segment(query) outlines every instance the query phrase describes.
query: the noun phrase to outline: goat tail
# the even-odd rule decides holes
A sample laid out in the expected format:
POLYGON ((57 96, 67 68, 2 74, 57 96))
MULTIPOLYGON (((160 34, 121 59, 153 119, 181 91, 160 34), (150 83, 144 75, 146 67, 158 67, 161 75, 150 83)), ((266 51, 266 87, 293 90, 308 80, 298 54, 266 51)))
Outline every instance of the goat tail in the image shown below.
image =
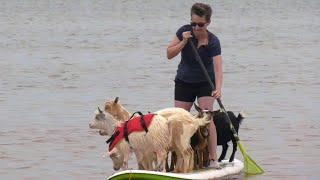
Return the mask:
POLYGON ((239 125, 241 123, 243 119, 247 117, 246 113, 242 110, 241 112, 240 110, 240 114, 239 112, 237 119, 239 121, 239 125))

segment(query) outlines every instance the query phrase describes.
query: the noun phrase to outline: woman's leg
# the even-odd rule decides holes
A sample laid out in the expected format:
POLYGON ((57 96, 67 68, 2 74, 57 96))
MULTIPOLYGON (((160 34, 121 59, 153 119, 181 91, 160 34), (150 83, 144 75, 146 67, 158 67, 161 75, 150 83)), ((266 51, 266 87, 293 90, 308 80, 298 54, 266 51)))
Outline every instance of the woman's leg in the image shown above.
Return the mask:
POLYGON ((195 91, 194 87, 193 87, 186 83, 180 81, 176 81, 175 83, 174 94, 174 106, 177 107, 182 108, 190 112, 190 110, 196 98, 195 91))
MULTIPOLYGON (((212 120, 209 126, 209 143, 208 141, 209 151, 210 159, 212 159, 215 161, 217 161, 217 152, 216 154, 217 148, 217 137, 215 124, 214 124, 212 120)), ((204 96, 199 98, 198 99, 198 103, 201 109, 213 110, 213 104, 215 99, 213 97, 209 96, 204 96)))
POLYGON ((191 108, 193 104, 193 102, 187 102, 175 100, 174 105, 176 107, 182 108, 188 111, 190 111, 191 108))

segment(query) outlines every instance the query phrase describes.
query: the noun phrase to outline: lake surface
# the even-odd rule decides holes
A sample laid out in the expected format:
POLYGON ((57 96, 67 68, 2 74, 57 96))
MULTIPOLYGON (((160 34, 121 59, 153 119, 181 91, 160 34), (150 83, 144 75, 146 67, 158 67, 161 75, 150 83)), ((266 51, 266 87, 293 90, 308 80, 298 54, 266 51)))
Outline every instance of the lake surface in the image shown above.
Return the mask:
MULTIPOLYGON (((173 106, 173 82, 180 56, 169 62, 166 58, 166 48, 180 26, 190 22, 189 10, 194 1, 149 1, 145 0, 119 1, 75 1, 21 1, 0 1, 0 179, 102 179, 114 173, 111 160, 102 156, 106 149, 105 138, 98 135, 97 131, 89 129, 88 124, 98 106, 102 107, 105 101, 119 96, 121 102, 131 111, 153 111, 173 106)), ((320 179, 320 126, 319 121, 320 93, 320 50, 320 1, 314 0, 301 1, 279 0, 264 1, 260 0, 220 1, 203 1, 212 4, 214 15, 209 30, 218 36, 221 41, 224 71, 223 94, 222 100, 227 110, 237 111, 244 110, 248 115, 241 125, 239 134, 249 154, 265 171, 264 175, 245 177, 250 179, 320 179)), ((135 161, 132 156, 130 166, 135 168, 135 161)), ((237 158, 242 159, 241 152, 237 151, 237 158)), ((243 174, 233 178, 238 179, 245 178, 243 174)))

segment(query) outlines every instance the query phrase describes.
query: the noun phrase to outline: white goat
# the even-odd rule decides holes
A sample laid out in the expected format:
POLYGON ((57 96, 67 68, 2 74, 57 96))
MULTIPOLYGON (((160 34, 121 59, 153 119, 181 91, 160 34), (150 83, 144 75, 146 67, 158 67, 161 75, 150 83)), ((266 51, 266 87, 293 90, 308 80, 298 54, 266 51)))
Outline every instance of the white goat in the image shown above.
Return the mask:
MULTIPOLYGON (((121 167, 126 170, 130 152, 130 149, 132 149, 137 157, 137 161, 142 163, 141 164, 144 168, 150 170, 154 170, 150 165, 149 161, 145 159, 146 155, 153 157, 155 153, 158 163, 155 169, 164 171, 164 164, 166 160, 168 150, 170 145, 170 141, 171 137, 169 135, 168 137, 169 131, 166 118, 159 115, 154 115, 150 124, 148 128, 148 134, 143 131, 139 132, 133 132, 128 136, 130 144, 123 139, 118 142, 113 149, 108 153, 113 162, 115 170, 119 170, 121 167)), ((92 128, 99 128, 103 130, 106 134, 111 135, 113 130, 119 123, 116 122, 113 117, 105 114, 99 109, 95 113, 95 118, 88 124, 92 128)))

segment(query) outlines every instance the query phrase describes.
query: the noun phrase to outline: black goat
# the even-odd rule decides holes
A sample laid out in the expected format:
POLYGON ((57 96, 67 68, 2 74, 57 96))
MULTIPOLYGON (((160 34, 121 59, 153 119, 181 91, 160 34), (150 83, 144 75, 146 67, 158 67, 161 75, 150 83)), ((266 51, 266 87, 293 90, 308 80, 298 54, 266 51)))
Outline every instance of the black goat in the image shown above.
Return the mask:
MULTIPOLYGON (((222 152, 218 160, 219 162, 223 160, 225 158, 228 147, 228 143, 231 139, 233 143, 233 151, 230 157, 229 162, 233 162, 236 150, 237 150, 237 144, 236 139, 235 139, 228 123, 227 124, 226 118, 227 118, 225 113, 219 110, 217 111, 213 111, 213 120, 215 124, 216 128, 217 136, 217 145, 222 145, 222 152)), ((235 130, 238 132, 240 123, 241 123, 244 118, 244 114, 240 112, 236 118, 235 114, 231 111, 227 111, 229 117, 235 130)), ((203 111, 197 106, 195 105, 196 110, 199 112, 198 116, 202 116, 203 111)))
MULTIPOLYGON (((226 120, 226 118, 227 118, 225 113, 220 111, 215 111, 215 114, 213 120, 215 124, 217 133, 217 145, 222 145, 222 152, 218 160, 219 162, 225 158, 228 147, 227 143, 231 140, 232 140, 233 146, 233 150, 229 160, 229 162, 233 162, 235 153, 237 149, 237 143, 235 138, 234 137, 229 125, 226 120)), ((229 117, 235 130, 238 132, 240 123, 241 123, 244 118, 244 115, 240 112, 236 118, 235 114, 231 111, 227 111, 229 117)))

